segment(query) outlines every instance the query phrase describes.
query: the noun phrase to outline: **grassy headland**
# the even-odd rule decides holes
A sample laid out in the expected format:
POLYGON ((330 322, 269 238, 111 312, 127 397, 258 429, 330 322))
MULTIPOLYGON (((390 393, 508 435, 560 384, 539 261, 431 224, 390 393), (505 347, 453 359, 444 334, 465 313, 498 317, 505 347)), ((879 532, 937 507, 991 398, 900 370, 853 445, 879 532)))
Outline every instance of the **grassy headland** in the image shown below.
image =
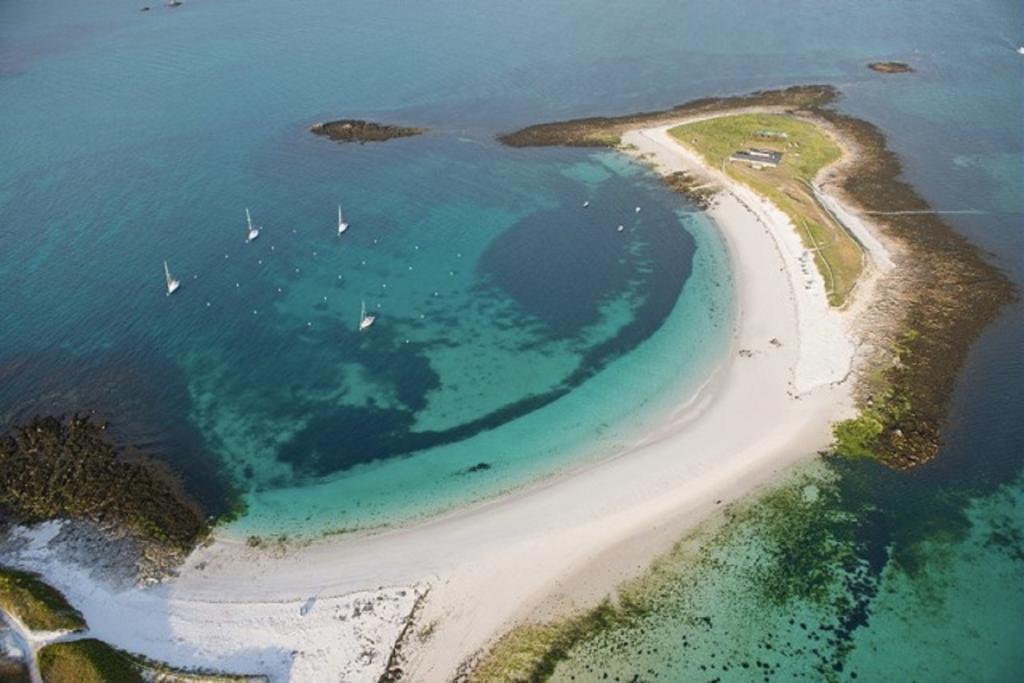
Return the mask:
POLYGON ((844 305, 863 268, 863 256, 861 248, 848 232, 815 199, 810 184, 821 169, 839 159, 841 152, 836 143, 811 122, 780 114, 753 113, 728 115, 685 124, 669 131, 679 142, 693 149, 713 168, 720 168, 727 174, 767 198, 785 213, 797 228, 806 247, 814 253, 815 261, 825 281, 830 302, 836 306, 844 305), (781 152, 784 156, 777 167, 757 167, 741 162, 730 162, 729 158, 734 152, 753 147, 781 152))
POLYGON ((81 614, 68 603, 62 593, 42 582, 36 574, 16 570, 0 566, 0 609, 16 617, 31 631, 75 631, 85 627, 86 623, 81 614))
MULTIPOLYGON (((864 383, 860 416, 836 427, 836 451, 845 454, 868 454, 895 468, 907 468, 931 459, 939 450, 950 397, 970 347, 987 324, 1017 295, 1007 276, 984 260, 981 252, 941 219, 901 176, 901 164, 878 129, 871 124, 831 109, 840 92, 830 85, 808 85, 741 96, 699 99, 667 110, 612 117, 594 117, 531 126, 499 138, 504 143, 516 147, 561 145, 616 148, 626 130, 672 124, 695 116, 745 113, 799 114, 800 119, 822 124, 856 150, 855 158, 844 164, 841 177, 831 181, 850 205, 870 215, 881 236, 900 246, 908 255, 877 293, 873 308, 895 312, 877 335, 887 338, 891 352, 876 360, 864 383)), ((810 144, 813 153, 791 169, 793 182, 807 180, 806 173, 829 158, 828 147, 810 144)), ((840 253, 827 256, 829 265, 847 264, 846 273, 855 270, 850 246, 837 242, 825 245, 840 253)), ((783 196, 782 204, 793 210, 808 207, 799 194, 783 196)), ((778 200, 779 190, 762 187, 772 200, 778 200)), ((836 293, 849 290, 836 276, 836 293)), ((678 185, 685 193, 689 184, 678 185)))

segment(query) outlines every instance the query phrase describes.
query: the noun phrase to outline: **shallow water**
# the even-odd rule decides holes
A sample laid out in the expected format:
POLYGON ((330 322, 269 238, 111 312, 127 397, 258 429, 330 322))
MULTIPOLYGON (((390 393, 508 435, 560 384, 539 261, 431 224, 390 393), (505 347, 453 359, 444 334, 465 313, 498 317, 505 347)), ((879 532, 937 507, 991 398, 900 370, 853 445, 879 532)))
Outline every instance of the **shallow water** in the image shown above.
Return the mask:
POLYGON ((1019 530, 1022 523, 1020 480, 978 496, 916 483, 868 465, 833 464, 806 468, 756 506, 743 506, 689 538, 658 566, 658 572, 629 591, 632 613, 623 611, 617 625, 579 643, 551 677, 558 681, 603 679, 624 681, 685 680, 1017 680, 1021 671, 1019 614, 1024 607, 1024 557, 1019 530))
MULTIPOLYGON (((201 0, 142 13, 126 2, 7 1, 0 9, 0 423, 39 411, 97 409, 124 439, 170 462, 215 510, 230 483, 246 491, 251 513, 235 524, 238 533, 343 530, 445 509, 621 449, 700 383, 722 353, 731 323, 731 288, 723 247, 709 222, 643 171, 612 155, 581 150, 508 150, 495 144, 494 135, 537 121, 656 108, 698 97, 810 82, 833 82, 845 93, 840 108, 878 123, 906 164, 906 175, 937 209, 979 211, 948 216, 1018 282, 1024 282, 1023 60, 1015 52, 1024 9, 998 1, 780 3, 591 2, 378 4, 201 0), (307 125, 337 115, 430 126, 424 137, 344 148, 308 134, 307 125), (863 68, 871 59, 909 60, 917 73, 890 77, 863 68), (361 299, 381 317, 369 333, 355 333, 361 299), (265 229, 255 244, 244 244, 245 207, 265 229), (183 286, 166 298, 160 269, 166 258, 183 286), (353 226, 343 238, 335 236, 336 204, 342 203, 353 226), (756 11, 762 30, 737 32, 756 11)), ((1004 551, 976 541, 986 522, 974 521, 973 531, 927 551, 951 565, 924 603, 918 586, 886 573, 873 620, 856 632, 850 668, 888 679, 880 667, 930 660, 937 679, 978 666, 994 681, 1021 668, 999 641, 982 648, 944 615, 971 595, 973 631, 1020 635, 1013 599, 1002 600, 1010 573, 1004 551), (989 581, 969 581, 967 558, 983 568, 989 581), (962 637, 975 644, 954 653, 947 643, 962 637), (886 646, 915 657, 883 655, 886 646)), ((941 498, 983 520, 1019 492, 1024 330, 1018 305, 977 344, 957 397, 946 449, 935 465, 907 477, 923 492, 958 492, 941 498), (960 485, 985 462, 986 486, 960 485)), ((963 529, 963 515, 942 513, 933 527, 963 529)), ((806 653, 791 653, 792 670, 812 671, 806 653)), ((930 509, 907 508, 893 520, 917 519, 930 509)), ((615 657, 626 672, 634 663, 623 651, 615 657)))

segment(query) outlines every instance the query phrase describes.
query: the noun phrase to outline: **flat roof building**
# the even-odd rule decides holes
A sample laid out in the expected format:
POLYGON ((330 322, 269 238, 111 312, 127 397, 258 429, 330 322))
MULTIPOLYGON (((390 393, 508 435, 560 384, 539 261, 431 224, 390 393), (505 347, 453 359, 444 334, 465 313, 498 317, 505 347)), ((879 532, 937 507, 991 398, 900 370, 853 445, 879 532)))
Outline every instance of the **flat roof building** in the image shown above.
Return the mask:
POLYGON ((751 148, 750 149, 737 151, 732 154, 729 158, 730 161, 746 162, 754 166, 760 166, 777 167, 781 162, 783 154, 776 151, 751 148))

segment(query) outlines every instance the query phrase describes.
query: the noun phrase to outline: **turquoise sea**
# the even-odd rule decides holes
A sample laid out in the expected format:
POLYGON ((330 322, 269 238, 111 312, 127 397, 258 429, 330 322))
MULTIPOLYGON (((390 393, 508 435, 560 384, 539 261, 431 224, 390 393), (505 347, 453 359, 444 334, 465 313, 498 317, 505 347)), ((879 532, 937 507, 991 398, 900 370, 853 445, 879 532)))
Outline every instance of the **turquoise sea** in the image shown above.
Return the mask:
MULTIPOLYGON (((844 93, 840 108, 878 124, 905 163, 905 175, 935 207, 955 225, 1019 283, 1024 283, 1024 56, 1024 6, 992 0, 789 2, 388 2, 188 0, 178 8, 124 1, 5 0, 0 12, 0 426, 40 413, 96 410, 124 442, 170 463, 213 512, 223 507, 229 487, 244 491, 250 512, 227 530, 239 533, 307 533, 373 526, 446 509, 621 450, 700 384, 725 350, 733 315, 728 257, 712 223, 647 172, 611 153, 564 149, 512 150, 497 145, 494 135, 540 121, 659 108, 700 97, 805 83, 833 83, 844 93), (377 144, 340 146, 309 134, 310 123, 342 116, 429 127, 427 135, 377 144), (916 73, 889 77, 864 69, 876 58, 911 62, 916 73), (368 333, 355 331, 363 300, 380 318, 368 333), (264 228, 259 240, 245 244, 245 207, 264 228), (164 294, 163 260, 183 283, 172 297, 164 294), (339 202, 353 227, 340 239, 334 230, 339 202)), ((806 572, 859 610, 826 654, 818 641, 775 651, 772 670, 802 677, 873 680, 1013 680, 1022 678, 1024 515, 1021 506, 1024 316, 1016 304, 977 343, 957 392, 944 452, 929 466, 908 474, 817 465, 808 474, 825 493, 807 532, 854 548, 841 561, 870 567, 870 580, 846 583, 829 553, 806 572)), ((680 578, 642 629, 623 631, 622 640, 581 646, 558 675, 627 680, 763 680, 764 667, 698 668, 716 655, 800 626, 836 626, 847 613, 805 596, 764 609, 741 559, 761 567, 774 552, 755 534, 757 515, 720 541, 720 572, 683 557, 673 570, 680 578), (716 625, 698 638, 689 631, 705 615, 716 625)))

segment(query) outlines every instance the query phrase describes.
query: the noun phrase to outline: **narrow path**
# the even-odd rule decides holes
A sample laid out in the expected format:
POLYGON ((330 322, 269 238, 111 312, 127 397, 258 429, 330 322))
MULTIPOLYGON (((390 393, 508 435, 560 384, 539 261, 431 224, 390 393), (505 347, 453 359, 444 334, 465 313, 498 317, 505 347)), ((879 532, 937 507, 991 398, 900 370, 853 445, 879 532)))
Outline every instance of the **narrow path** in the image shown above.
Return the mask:
POLYGON ((32 683, 43 683, 36 658, 36 650, 31 633, 19 619, 0 608, 0 620, 10 627, 16 641, 24 654, 24 658, 32 683))
POLYGON ((32 683, 44 683, 38 665, 37 652, 51 643, 73 641, 88 637, 88 630, 73 631, 34 632, 14 615, 0 608, 0 622, 6 623, 10 627, 19 646, 25 654, 25 660, 32 683))
POLYGON ((871 259, 875 265, 885 272, 892 269, 895 265, 889 252, 873 233, 863 224, 858 216, 872 212, 858 212, 844 207, 824 193, 821 187, 813 183, 807 183, 817 204, 833 218, 854 240, 862 249, 862 257, 871 259))

